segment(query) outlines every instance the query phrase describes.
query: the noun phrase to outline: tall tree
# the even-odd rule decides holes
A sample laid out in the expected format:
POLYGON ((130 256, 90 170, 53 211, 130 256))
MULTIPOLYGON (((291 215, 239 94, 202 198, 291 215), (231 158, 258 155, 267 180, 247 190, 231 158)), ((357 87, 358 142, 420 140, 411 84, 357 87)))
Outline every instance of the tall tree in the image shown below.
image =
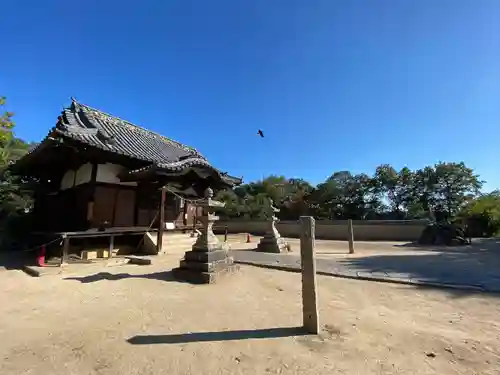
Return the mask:
POLYGON ((467 167, 464 162, 458 163, 447 163, 441 162, 434 165, 435 177, 435 200, 446 212, 450 217, 456 214, 464 205, 467 201, 469 195, 478 195, 483 184, 479 177, 472 169, 467 167))
POLYGON ((3 109, 6 103, 6 97, 0 97, 0 168, 8 162, 9 155, 7 147, 13 138, 13 134, 12 130, 14 126, 14 122, 12 118, 14 115, 12 112, 6 111, 3 109))
MULTIPOLYGON (((19 219, 24 216, 25 211, 31 206, 31 185, 30 181, 26 181, 17 176, 13 176, 8 168, 11 163, 19 158, 27 152, 29 145, 19 139, 15 138, 13 131, 14 127, 14 123, 12 119, 14 113, 8 112, 4 112, 0 117, 0 243, 5 243, 7 238, 12 237, 14 227, 21 228, 24 224, 19 219)), ((5 99, 3 96, 0 100, 0 106, 5 105, 5 99)))
POLYGON ((380 206, 375 190, 374 180, 366 174, 353 175, 348 171, 339 171, 334 173, 323 183, 319 184, 315 190, 311 193, 311 202, 315 210, 316 217, 324 217, 330 219, 360 219, 367 218, 374 208, 380 206))
POLYGON ((268 216, 268 201, 270 197, 281 211, 278 216, 284 220, 296 220, 302 215, 312 215, 318 219, 407 219, 440 216, 454 216, 463 206, 477 195, 482 183, 471 168, 466 167, 464 163, 439 163, 434 166, 427 166, 414 172, 406 167, 398 171, 388 164, 378 166, 372 176, 365 174, 353 174, 348 171, 336 171, 328 179, 314 187, 305 180, 298 178, 289 179, 284 176, 270 176, 261 180, 242 185, 222 194, 221 199, 227 203, 227 216, 261 220, 268 216))
POLYGON ((393 214, 394 218, 401 219, 408 216, 409 206, 411 204, 414 185, 414 174, 409 168, 405 167, 398 171, 394 169, 391 165, 385 164, 377 167, 374 176, 375 184, 377 193, 381 195, 382 199, 387 200, 392 214, 393 214))
POLYGON ((15 115, 13 113, 8 111, 4 111, 3 108, 6 103, 6 97, 0 97, 0 146, 3 146, 12 136, 12 130, 14 126, 14 122, 11 118, 15 115))

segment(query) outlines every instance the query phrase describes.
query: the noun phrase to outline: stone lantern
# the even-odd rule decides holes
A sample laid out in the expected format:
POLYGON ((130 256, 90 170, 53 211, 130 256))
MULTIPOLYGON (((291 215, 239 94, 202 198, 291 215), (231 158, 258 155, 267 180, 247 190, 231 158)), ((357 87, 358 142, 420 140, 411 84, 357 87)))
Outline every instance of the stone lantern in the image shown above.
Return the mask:
POLYGON ((236 264, 213 232, 213 225, 220 218, 214 214, 216 209, 225 207, 225 203, 212 199, 214 194, 211 188, 205 189, 205 199, 197 204, 203 208, 203 213, 201 218, 199 218, 203 225, 202 230, 191 250, 185 253, 184 259, 180 261, 180 266, 172 270, 174 278, 184 281, 200 284, 207 284, 214 283, 223 274, 238 272, 240 266, 236 264))
POLYGON ((274 215, 280 211, 280 210, 273 205, 273 200, 269 198, 269 207, 270 215, 269 226, 267 231, 264 236, 260 241, 257 247, 257 251, 276 253, 288 252, 289 247, 276 228, 276 223, 280 220, 274 215))

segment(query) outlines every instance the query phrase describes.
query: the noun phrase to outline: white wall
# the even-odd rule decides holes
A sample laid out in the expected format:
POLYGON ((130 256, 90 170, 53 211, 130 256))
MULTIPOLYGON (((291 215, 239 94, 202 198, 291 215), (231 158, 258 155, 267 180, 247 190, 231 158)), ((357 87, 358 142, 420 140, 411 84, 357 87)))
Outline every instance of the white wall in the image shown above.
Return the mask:
MULTIPOLYGON (((87 163, 81 166, 80 166, 78 170, 68 170, 64 175, 61 181, 60 190, 64 190, 86 183, 90 182, 92 173, 92 163, 87 163)), ((107 163, 98 165, 96 181, 99 182, 124 185, 134 186, 138 185, 134 182, 121 182, 117 176, 121 172, 123 171, 124 167, 115 164, 107 163)))
POLYGON ((75 173, 73 170, 68 170, 64 175, 62 179, 61 180, 60 190, 65 190, 70 188, 73 187, 74 183, 74 179, 75 173))
POLYGON ((110 163, 100 164, 98 165, 96 181, 99 182, 109 183, 116 184, 134 186, 138 185, 134 182, 121 182, 117 176, 125 169, 122 166, 110 163))
POLYGON ((88 163, 86 163, 79 168, 76 173, 75 184, 75 186, 89 182, 90 182, 92 173, 92 164, 88 163))

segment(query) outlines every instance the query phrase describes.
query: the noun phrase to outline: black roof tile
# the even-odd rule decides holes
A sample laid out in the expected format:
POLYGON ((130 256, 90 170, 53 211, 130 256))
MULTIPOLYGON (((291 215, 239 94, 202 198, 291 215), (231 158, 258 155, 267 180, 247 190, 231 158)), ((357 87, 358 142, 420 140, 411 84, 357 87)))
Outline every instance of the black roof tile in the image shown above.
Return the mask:
POLYGON ((125 155, 137 159, 149 162, 167 164, 179 161, 185 158, 196 158, 205 159, 197 150, 121 119, 77 102, 73 101, 70 108, 65 109, 60 117, 55 130, 65 136, 104 150, 125 155))
MULTIPOLYGON (((142 161, 152 163, 139 170, 154 168, 172 171, 178 171, 192 166, 209 167, 216 171, 223 181, 231 185, 241 184, 242 179, 221 172, 209 164, 206 158, 195 149, 156 133, 101 111, 80 103, 73 99, 70 107, 63 110, 56 125, 48 135, 52 137, 57 134, 83 143, 87 145, 142 161)), ((28 152, 30 154, 35 152, 38 147, 28 152)), ((138 171, 130 171, 131 175, 138 171)))

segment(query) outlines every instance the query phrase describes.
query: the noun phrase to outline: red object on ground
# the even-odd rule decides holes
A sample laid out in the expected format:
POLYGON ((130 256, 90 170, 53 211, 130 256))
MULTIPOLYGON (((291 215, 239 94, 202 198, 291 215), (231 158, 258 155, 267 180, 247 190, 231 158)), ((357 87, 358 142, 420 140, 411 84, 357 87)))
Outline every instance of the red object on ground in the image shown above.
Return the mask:
POLYGON ((45 266, 45 260, 46 250, 46 246, 44 245, 42 245, 40 249, 39 254, 37 258, 37 260, 38 266, 42 267, 45 266))
POLYGON ((246 243, 251 243, 251 238, 249 233, 247 233, 247 236, 246 243))

